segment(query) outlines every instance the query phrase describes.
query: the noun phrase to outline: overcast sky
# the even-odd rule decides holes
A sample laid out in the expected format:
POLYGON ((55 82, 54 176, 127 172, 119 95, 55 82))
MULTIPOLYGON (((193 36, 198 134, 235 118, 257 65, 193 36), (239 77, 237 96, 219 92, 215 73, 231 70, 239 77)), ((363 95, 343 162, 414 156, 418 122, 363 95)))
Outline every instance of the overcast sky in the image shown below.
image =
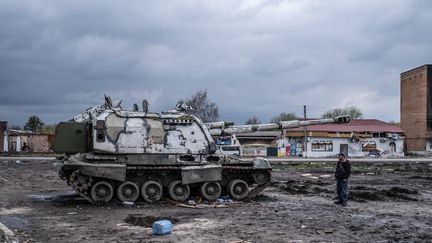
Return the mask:
POLYGON ((180 99, 187 99, 200 89, 207 89, 210 100, 218 104, 221 119, 243 123, 248 117, 255 115, 265 122, 280 112, 293 112, 302 116, 303 105, 308 105, 308 117, 317 117, 330 108, 355 105, 361 108, 365 118, 377 118, 385 121, 399 120, 400 72, 432 62, 432 1, 426 0, 351 1, 343 0, 287 0, 240 1, 228 0, 202 1, 147 1, 31 0, 0 1, 0 120, 7 120, 10 124, 23 125, 30 115, 36 114, 47 124, 69 119, 89 107, 102 103, 105 92, 115 100, 123 99, 124 107, 128 108, 146 98, 152 111, 169 110, 180 99))

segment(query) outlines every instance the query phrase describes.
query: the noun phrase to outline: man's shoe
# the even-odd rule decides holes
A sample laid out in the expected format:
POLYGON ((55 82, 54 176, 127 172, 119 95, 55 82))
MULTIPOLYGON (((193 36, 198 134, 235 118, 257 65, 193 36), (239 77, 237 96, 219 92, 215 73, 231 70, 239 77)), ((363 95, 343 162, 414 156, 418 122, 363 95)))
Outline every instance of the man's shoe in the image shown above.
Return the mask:
POLYGON ((347 206, 347 202, 343 202, 342 205, 343 206, 347 206))
POLYGON ((334 201, 334 204, 342 204, 342 201, 334 201))

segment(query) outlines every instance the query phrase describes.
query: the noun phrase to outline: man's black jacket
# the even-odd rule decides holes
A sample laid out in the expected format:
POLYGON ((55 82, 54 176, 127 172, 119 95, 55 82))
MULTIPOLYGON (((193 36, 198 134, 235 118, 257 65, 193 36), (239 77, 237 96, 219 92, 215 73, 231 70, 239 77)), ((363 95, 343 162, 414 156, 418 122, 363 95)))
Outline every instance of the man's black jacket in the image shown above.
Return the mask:
POLYGON ((335 177, 340 180, 347 179, 350 177, 351 171, 351 165, 349 161, 347 160, 344 162, 338 161, 335 173, 335 177))

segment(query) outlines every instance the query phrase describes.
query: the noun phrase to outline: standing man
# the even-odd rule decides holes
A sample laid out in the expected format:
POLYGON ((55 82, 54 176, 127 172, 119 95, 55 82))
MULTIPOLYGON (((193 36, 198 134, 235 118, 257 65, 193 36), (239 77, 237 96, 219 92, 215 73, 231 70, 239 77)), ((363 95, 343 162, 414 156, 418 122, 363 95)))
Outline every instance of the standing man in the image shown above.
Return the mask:
POLYGON ((338 200, 334 202, 336 203, 334 204, 341 204, 344 206, 348 205, 347 204, 348 196, 348 178, 350 177, 351 171, 351 166, 350 162, 346 159, 346 157, 344 153, 339 153, 338 156, 338 160, 335 172, 335 174, 337 185, 337 192, 338 200))

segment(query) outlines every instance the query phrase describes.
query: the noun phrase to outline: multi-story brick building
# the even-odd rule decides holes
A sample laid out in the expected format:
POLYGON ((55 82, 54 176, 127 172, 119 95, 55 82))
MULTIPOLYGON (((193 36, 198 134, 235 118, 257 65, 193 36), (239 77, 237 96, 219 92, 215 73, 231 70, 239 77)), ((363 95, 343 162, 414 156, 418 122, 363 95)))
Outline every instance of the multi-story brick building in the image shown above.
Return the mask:
POLYGON ((401 84, 400 89, 401 93, 400 110, 401 118, 400 116, 401 127, 404 131, 407 152, 421 152, 432 151, 432 65, 424 65, 405 72, 401 73, 401 84))

